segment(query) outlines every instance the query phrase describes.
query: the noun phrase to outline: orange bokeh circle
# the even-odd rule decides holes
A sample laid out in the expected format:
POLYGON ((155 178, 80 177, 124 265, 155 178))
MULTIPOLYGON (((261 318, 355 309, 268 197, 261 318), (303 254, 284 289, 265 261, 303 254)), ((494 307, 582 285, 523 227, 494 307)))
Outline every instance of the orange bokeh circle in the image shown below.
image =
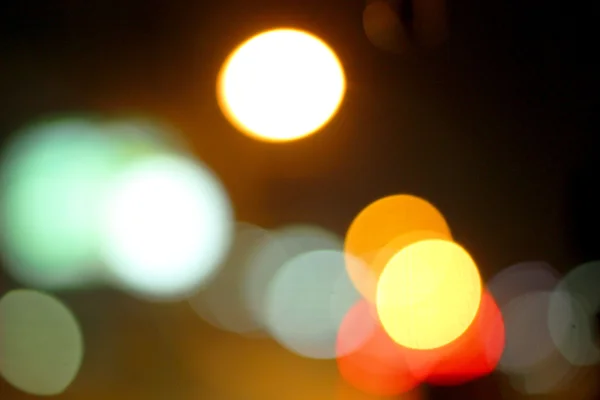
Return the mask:
MULTIPOLYGON (((372 203, 365 208, 355 217, 346 234, 344 246, 346 253, 362 260, 364 264, 376 281, 388 259, 401 249, 417 241, 428 239, 439 239, 452 240, 450 229, 444 217, 438 209, 426 200, 412 195, 403 194, 387 196, 372 203)), ((365 279, 365 273, 355 268, 348 268, 348 273, 359 292, 369 301, 374 302, 374 288, 373 279, 365 279)))

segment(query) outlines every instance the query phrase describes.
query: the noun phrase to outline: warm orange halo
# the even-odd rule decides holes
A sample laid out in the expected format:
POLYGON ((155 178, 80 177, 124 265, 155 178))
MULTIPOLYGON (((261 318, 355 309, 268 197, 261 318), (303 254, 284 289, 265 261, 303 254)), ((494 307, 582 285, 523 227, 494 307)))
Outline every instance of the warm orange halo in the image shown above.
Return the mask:
POLYGON ((437 350, 439 354, 438 362, 432 367, 426 382, 438 385, 458 385, 487 375, 494 371, 503 353, 505 341, 505 330, 502 315, 498 306, 489 291, 484 291, 478 315, 467 331, 455 341, 437 350))
POLYGON ((460 337, 446 345, 435 349, 427 350, 419 350, 405 349, 406 359, 412 374, 417 378, 436 385, 458 385, 487 375, 493 371, 498 363, 504 348, 504 342, 505 336, 503 320, 500 311, 491 294, 486 290, 482 296, 480 308, 476 317, 472 324, 460 337))
MULTIPOLYGON (((384 256, 374 264, 381 250, 387 247, 386 253, 395 248, 401 248, 420 240, 429 239, 439 239, 452 240, 451 232, 443 215, 430 203, 416 196, 403 194, 385 197, 370 204, 357 215, 347 231, 345 239, 345 252, 361 259, 372 273, 376 280, 382 269, 384 256)), ((357 273, 356 269, 348 268, 348 272, 355 286, 364 297, 373 301, 373 282, 364 280, 364 273, 357 273)))
POLYGON ((374 328, 362 345, 354 352, 348 355, 337 358, 337 363, 340 374, 350 385, 366 393, 378 396, 393 396, 408 392, 418 386, 420 381, 412 375, 405 358, 404 349, 391 340, 380 325, 373 318, 372 306, 369 302, 362 300, 349 311, 340 328, 338 336, 338 346, 342 354, 347 346, 348 338, 354 336, 355 327, 369 325, 375 323, 374 328))
POLYGON ((361 277, 358 273, 366 273, 363 271, 358 271, 357 268, 350 265, 346 266, 348 271, 356 285, 360 286, 360 291, 364 298, 374 303, 376 299, 376 290, 377 280, 392 257, 402 250, 410 245, 421 241, 433 239, 438 239, 442 240, 447 239, 447 235, 442 233, 431 231, 414 231, 402 235, 394 239, 377 252, 370 264, 361 263, 361 266, 366 266, 370 275, 367 277, 361 277), (366 280, 368 278, 371 280, 366 280))

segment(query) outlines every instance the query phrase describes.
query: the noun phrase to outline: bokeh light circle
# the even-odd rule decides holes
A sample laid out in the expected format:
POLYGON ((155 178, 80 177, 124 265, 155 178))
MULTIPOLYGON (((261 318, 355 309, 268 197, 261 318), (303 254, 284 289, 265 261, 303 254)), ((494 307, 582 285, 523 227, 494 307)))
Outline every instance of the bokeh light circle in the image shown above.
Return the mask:
POLYGON ((259 34, 248 40, 238 47, 224 64, 218 80, 218 98, 221 109, 232 124, 248 135, 265 141, 290 141, 306 136, 318 130, 332 117, 339 107, 343 98, 346 86, 343 68, 335 53, 320 39, 308 33, 293 29, 276 29, 259 34))
POLYGON ((363 296, 368 300, 375 302, 376 295, 377 281, 381 273, 392 258, 403 249, 412 244, 425 240, 438 239, 443 240, 447 239, 447 234, 431 231, 419 231, 410 232, 399 236, 391 241, 376 253, 370 264, 363 263, 369 270, 362 273, 370 275, 358 280, 359 275, 356 266, 347 266, 351 276, 354 277, 356 282, 360 282, 359 286, 362 290, 363 296))
POLYGON ((165 155, 144 158, 129 164, 114 181, 107 196, 102 233, 102 255, 117 284, 141 297, 158 300, 177 300, 190 294, 211 278, 228 251, 233 234, 233 212, 226 192, 216 177, 203 165, 183 157, 165 155))
POLYGON ((264 251, 264 246, 270 237, 270 233, 263 228, 244 222, 237 222, 234 240, 226 258, 213 279, 208 284, 204 286, 188 300, 194 311, 208 323, 219 329, 252 337, 260 335, 262 326, 254 317, 245 301, 243 292, 247 270, 252 267, 251 263, 254 255, 259 251, 264 251))
MULTIPOLYGON (((356 216, 346 233, 344 247, 346 253, 361 258, 373 276, 375 283, 382 269, 382 258, 375 262, 382 249, 398 251, 409 244, 424 239, 442 238, 448 240, 452 240, 450 230, 444 217, 437 208, 424 199, 411 195, 404 194, 384 197, 370 204, 356 216)), ((348 267, 348 272, 357 288, 365 298, 373 302, 375 301, 373 279, 365 279, 364 271, 357 271, 348 267)))
POLYGON ((592 365, 600 362, 600 346, 597 341, 598 333, 598 327, 596 316, 600 309, 600 292, 598 284, 600 280, 600 261, 591 261, 578 266, 566 275, 557 286, 550 301, 548 315, 548 325, 553 341, 562 355, 570 362, 575 365, 582 366, 592 365))
MULTIPOLYGON (((428 374, 426 378, 426 382, 437 385, 450 386, 463 384, 490 374, 495 370, 502 356, 505 344, 505 326, 501 312, 498 306, 489 291, 484 291, 482 297, 481 304, 475 319, 464 334, 441 348, 421 353, 434 353, 434 357, 428 357, 433 363, 432 367, 427 369, 428 374)), ((426 357, 421 354, 421 363, 426 357)))
POLYGON ((479 309, 482 293, 482 284, 477 266, 467 251, 458 244, 442 240, 426 240, 411 245, 405 248, 392 258, 380 276, 377 288, 377 311, 384 328, 393 340, 406 347, 416 349, 434 349, 449 343, 459 337, 471 325, 479 309))
POLYGON ((502 270, 496 274, 487 282, 487 286, 497 303, 501 308, 513 300, 521 296, 534 292, 548 292, 553 290, 560 281, 560 275, 549 263, 542 261, 527 261, 525 262, 520 262, 502 270))
POLYGON ((341 353, 337 358, 337 365, 341 376, 347 383, 365 393, 377 396, 395 396, 409 392, 421 383, 419 379, 413 375, 407 360, 407 350, 393 341, 387 334, 377 319, 371 303, 361 300, 354 305, 346 315, 339 330, 337 345, 341 353), (345 352, 350 342, 355 350, 349 353, 345 352))
POLYGON ((0 233, 2 249, 8 271, 14 277, 25 285, 52 290, 77 287, 95 282, 99 272, 97 268, 97 226, 104 190, 113 170, 113 143, 104 136, 95 120, 78 116, 66 117, 56 117, 31 124, 19 131, 6 150, 2 162, 0 193, 0 233))
POLYGON ((341 322, 348 311, 361 297, 345 274, 345 258, 343 252, 327 250, 319 250, 302 254, 291 259, 281 267, 270 283, 267 296, 267 325, 272 336, 288 349, 305 357, 320 359, 333 359, 336 355, 336 340, 341 322))
POLYGON ((300 224, 294 224, 279 228, 270 232, 256 245, 244 264, 244 276, 243 299, 249 311, 258 325, 265 326, 267 304, 267 294, 271 282, 281 268, 290 260, 302 254, 320 250, 328 250, 341 251, 343 246, 342 240, 333 233, 319 226, 300 224))
POLYGON ((534 291, 515 298, 502 307, 502 312, 506 325, 506 347, 499 364, 499 368, 506 373, 524 374, 547 360, 556 350, 547 325, 547 317, 552 293, 545 291, 534 291))
POLYGON ((60 394, 70 385, 77 375, 83 359, 84 347, 81 330, 72 312, 59 300, 43 293, 31 290, 15 290, 6 294, 0 301, 0 373, 10 384, 23 391, 34 395, 47 396, 60 394))

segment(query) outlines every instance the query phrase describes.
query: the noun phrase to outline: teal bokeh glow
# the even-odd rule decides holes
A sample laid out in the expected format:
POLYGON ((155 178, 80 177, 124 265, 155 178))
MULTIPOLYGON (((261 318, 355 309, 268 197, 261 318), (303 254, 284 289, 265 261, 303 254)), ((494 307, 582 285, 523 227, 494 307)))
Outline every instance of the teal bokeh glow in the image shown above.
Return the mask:
POLYGON ((2 222, 1 230, 3 251, 9 271, 13 276, 24 283, 35 286, 53 288, 80 284, 89 280, 95 273, 94 253, 97 241, 95 227, 104 187, 114 168, 112 143, 106 136, 102 135, 95 121, 83 118, 74 117, 44 121, 28 127, 18 133, 14 142, 7 150, 1 170, 2 222))

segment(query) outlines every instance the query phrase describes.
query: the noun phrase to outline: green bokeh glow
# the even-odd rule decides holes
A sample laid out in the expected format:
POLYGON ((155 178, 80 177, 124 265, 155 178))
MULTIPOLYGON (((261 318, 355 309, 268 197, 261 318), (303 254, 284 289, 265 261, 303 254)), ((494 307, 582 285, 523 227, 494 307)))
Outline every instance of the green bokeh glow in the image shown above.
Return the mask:
POLYGON ((94 269, 94 255, 96 243, 96 221, 104 187, 113 170, 111 142, 101 134, 93 122, 83 119, 72 118, 51 121, 31 126, 19 135, 13 146, 8 149, 2 168, 2 243, 10 272, 18 279, 28 284, 44 287, 66 286, 88 280, 94 269))
POLYGON ((76 377, 82 362, 84 348, 82 334, 76 319, 68 308, 55 298, 42 293, 30 290, 15 290, 5 295, 0 301, 0 370, 0 374, 11 384, 22 391, 36 395, 55 395, 64 391, 76 377))
POLYGON ((0 194, 1 209, 0 232, 3 254, 8 272, 18 280, 29 286, 53 290, 79 287, 102 282, 104 272, 98 259, 99 233, 98 229, 106 189, 114 175, 130 162, 149 155, 169 151, 167 131, 160 126, 144 119, 126 119, 103 121, 80 117, 69 117, 43 121, 29 126, 17 133, 15 141, 6 151, 1 167, 0 194))

